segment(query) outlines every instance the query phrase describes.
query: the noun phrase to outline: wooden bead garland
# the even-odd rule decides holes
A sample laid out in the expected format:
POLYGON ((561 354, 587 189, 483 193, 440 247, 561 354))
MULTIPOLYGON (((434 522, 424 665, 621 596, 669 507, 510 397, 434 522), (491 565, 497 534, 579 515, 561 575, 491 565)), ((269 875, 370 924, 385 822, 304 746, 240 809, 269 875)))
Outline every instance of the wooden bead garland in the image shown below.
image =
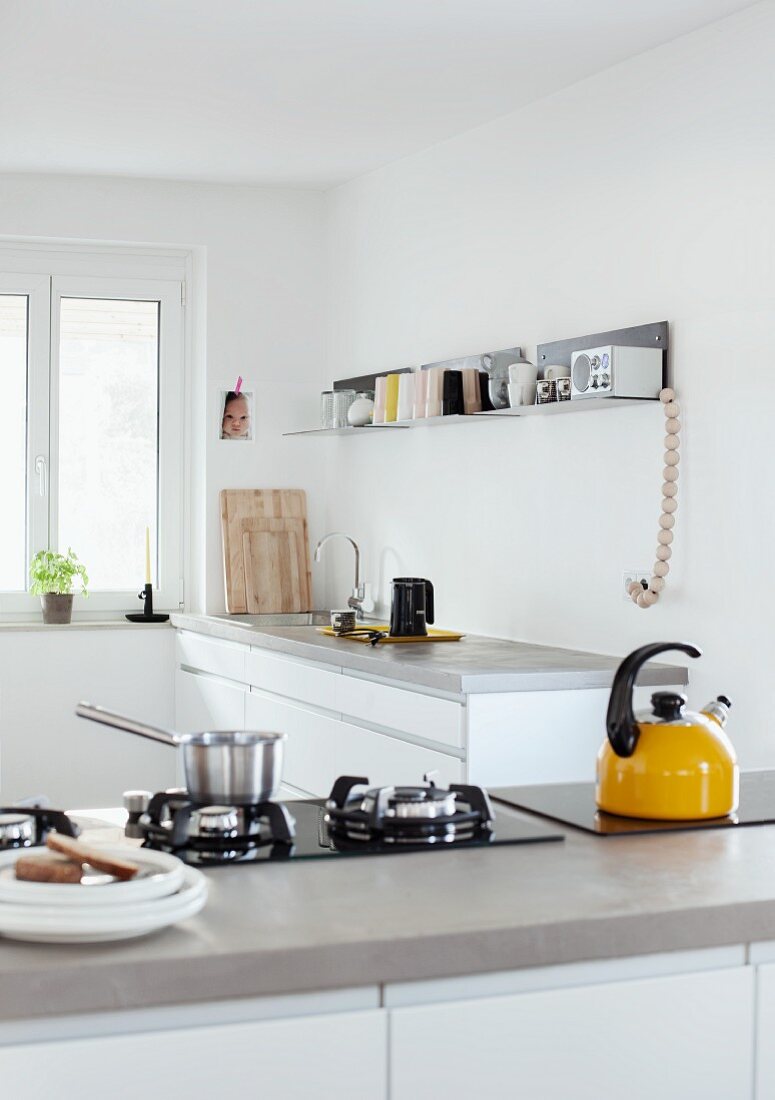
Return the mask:
POLYGON ((628 591, 633 603, 642 608, 654 606, 665 587, 665 579, 670 571, 669 560, 672 554, 673 530, 678 503, 677 498, 678 467, 680 460, 680 406, 672 389, 666 387, 658 394, 663 406, 665 418, 664 460, 661 513, 659 521, 658 543, 652 576, 646 589, 638 582, 629 584, 628 591))

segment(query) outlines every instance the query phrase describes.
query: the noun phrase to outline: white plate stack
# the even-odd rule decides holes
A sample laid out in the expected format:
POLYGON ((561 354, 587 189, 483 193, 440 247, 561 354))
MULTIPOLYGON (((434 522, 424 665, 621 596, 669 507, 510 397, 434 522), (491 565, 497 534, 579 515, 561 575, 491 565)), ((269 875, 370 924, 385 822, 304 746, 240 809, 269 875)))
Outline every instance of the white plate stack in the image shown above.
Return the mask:
POLYGON ((204 875, 169 854, 138 848, 100 846, 99 851, 107 857, 130 860, 140 866, 137 875, 129 881, 121 881, 85 866, 81 884, 21 881, 15 878, 15 864, 18 857, 34 854, 50 854, 46 848, 23 848, 0 852, 0 934, 12 939, 53 943, 90 943, 140 937, 190 917, 201 911, 207 899, 208 883, 204 875))

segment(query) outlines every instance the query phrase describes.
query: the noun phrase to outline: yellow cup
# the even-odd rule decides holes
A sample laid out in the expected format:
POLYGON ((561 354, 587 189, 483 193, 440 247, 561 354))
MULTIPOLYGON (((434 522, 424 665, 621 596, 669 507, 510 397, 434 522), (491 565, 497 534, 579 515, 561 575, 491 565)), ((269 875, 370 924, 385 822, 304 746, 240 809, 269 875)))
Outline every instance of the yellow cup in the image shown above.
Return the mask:
POLYGON ((390 374, 387 376, 386 387, 385 418, 385 422, 395 422, 397 419, 399 384, 399 374, 390 374))

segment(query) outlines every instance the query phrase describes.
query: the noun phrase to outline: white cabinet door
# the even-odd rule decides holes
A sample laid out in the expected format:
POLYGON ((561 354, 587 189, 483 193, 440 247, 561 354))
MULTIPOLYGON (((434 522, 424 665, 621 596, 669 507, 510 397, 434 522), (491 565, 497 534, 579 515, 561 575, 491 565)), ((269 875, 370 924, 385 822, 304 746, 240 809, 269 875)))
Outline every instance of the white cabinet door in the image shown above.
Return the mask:
POLYGON ((775 1095, 775 1022, 775 963, 757 967, 757 1028, 756 1051, 756 1100, 771 1100, 775 1095))
POLYGON ((245 690, 241 687, 202 675, 177 669, 175 675, 175 725, 178 732, 193 732, 209 730, 245 730, 245 690))
POLYGON ((179 1030, 151 1032, 101 1038, 27 1044, 0 1048, 0 1079, 4 1095, 34 1100, 136 1100, 142 1096, 206 1098, 254 1096, 266 1100, 307 1100, 315 1096, 347 1094, 355 1082, 358 1100, 386 1100, 386 1014, 375 1010, 179 1030))
POLYGON ((753 1081, 753 967, 722 970, 397 1009, 391 1012, 391 1100, 413 1100, 418 1096, 496 1096, 541 1100, 599 1100, 603 1097, 644 1100, 749 1100, 753 1081))

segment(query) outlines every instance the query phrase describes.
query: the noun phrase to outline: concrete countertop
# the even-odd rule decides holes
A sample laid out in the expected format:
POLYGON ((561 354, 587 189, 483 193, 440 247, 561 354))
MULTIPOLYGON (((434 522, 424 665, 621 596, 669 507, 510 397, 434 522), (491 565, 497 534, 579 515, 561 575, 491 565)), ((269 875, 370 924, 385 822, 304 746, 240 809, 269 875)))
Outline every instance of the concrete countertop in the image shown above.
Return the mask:
POLYGON ((476 850, 247 865, 207 871, 212 886, 208 904, 199 916, 157 934, 116 945, 57 946, 3 942, 0 951, 0 1019, 7 1020, 371 985, 752 942, 775 938, 775 825, 629 837, 597 838, 567 829, 565 842, 476 850))
MULTIPOLYGON (((609 688, 622 657, 604 655, 467 634, 460 642, 372 646, 320 634, 317 627, 250 627, 209 616, 173 614, 170 619, 173 626, 223 639, 261 647, 286 655, 459 695, 494 692, 561 690, 609 688)), ((641 686, 684 685, 688 683, 687 667, 650 662, 641 671, 638 681, 641 686)))

